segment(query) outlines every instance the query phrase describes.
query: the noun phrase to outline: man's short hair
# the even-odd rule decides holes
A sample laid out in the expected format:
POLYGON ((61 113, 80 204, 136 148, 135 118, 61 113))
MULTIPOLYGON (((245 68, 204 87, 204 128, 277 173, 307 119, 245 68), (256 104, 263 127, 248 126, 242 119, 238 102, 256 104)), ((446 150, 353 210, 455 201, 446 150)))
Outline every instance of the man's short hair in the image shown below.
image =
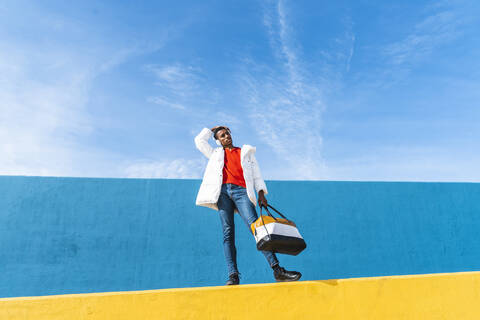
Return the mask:
POLYGON ((231 133, 230 129, 228 127, 221 126, 217 128, 216 128, 213 133, 213 137, 217 140, 218 140, 216 136, 217 134, 220 130, 226 130, 230 133, 231 133))

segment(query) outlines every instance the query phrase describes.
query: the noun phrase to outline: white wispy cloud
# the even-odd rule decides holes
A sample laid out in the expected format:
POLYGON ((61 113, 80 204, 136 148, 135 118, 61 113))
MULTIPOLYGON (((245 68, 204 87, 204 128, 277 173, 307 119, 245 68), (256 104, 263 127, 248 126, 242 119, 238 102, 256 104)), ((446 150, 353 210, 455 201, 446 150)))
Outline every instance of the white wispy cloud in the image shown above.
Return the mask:
POLYGON ((192 90, 197 87, 197 83, 199 76, 200 69, 190 66, 186 66, 179 64, 172 65, 167 65, 163 66, 153 65, 148 65, 144 67, 146 71, 153 73, 156 79, 155 84, 159 86, 164 86, 181 93, 186 90, 192 90))
POLYGON ((92 130, 87 116, 82 110, 87 98, 89 74, 85 70, 73 68, 55 70, 55 67, 50 67, 50 73, 47 78, 35 73, 35 66, 30 61, 41 61, 45 65, 55 66, 52 61, 56 55, 26 54, 18 54, 18 47, 10 47, 4 44, 0 54, 0 61, 9 61, 8 65, 0 64, 0 147, 2 154, 0 158, 0 173, 6 174, 66 175, 71 174, 73 141, 75 136, 87 134, 92 130), (57 75, 57 79, 51 77, 52 72, 57 75))
POLYGON ((437 48, 455 39, 463 33, 461 28, 467 21, 464 16, 463 9, 449 2, 444 2, 428 8, 427 9, 428 14, 420 21, 415 24, 409 34, 404 38, 396 42, 387 45, 383 50, 384 54, 388 57, 394 65, 398 65, 408 63, 415 63, 431 54, 437 48))
POLYGON ((155 94, 146 98, 147 102, 156 104, 160 106, 181 112, 183 116, 191 122, 195 123, 216 125, 220 124, 234 127, 242 122, 229 112, 221 111, 229 108, 225 106, 219 106, 219 101, 225 97, 216 86, 208 80, 208 72, 197 66, 187 65, 179 63, 165 65, 156 65, 154 64, 143 66, 144 71, 154 76, 155 94))
MULTIPOLYGON (((182 89, 184 87, 187 80, 187 85, 192 79, 196 78, 195 73, 194 74, 195 69, 191 66, 185 67, 181 65, 177 64, 175 65, 165 66, 161 67, 152 65, 146 66, 146 68, 155 74, 159 81, 163 81, 172 84, 178 84, 182 85, 182 89)), ((158 84, 162 84, 161 82, 158 84)))
POLYGON ((189 108, 188 106, 202 98, 205 91, 201 79, 201 69, 190 66, 185 66, 179 63, 171 65, 165 65, 161 66, 157 65, 150 65, 144 66, 144 70, 154 75, 155 78, 154 83, 158 88, 156 96, 147 97, 147 101, 152 103, 179 110, 185 110, 189 108))
POLYGON ((147 100, 149 102, 174 109, 182 110, 186 110, 186 107, 183 105, 178 103, 172 102, 167 100, 162 97, 157 96, 155 97, 148 97, 147 100))
POLYGON ((265 5, 264 24, 268 34, 271 47, 279 67, 274 69, 257 63, 251 60, 247 60, 245 69, 240 77, 240 79, 250 116, 259 137, 277 154, 278 158, 286 162, 286 167, 275 175, 275 179, 319 179, 324 178, 326 169, 322 155, 322 138, 321 134, 322 122, 321 116, 324 106, 322 99, 322 92, 313 74, 309 73, 299 55, 300 47, 295 40, 294 33, 289 24, 288 11, 284 1, 277 1, 272 6, 265 5))
MULTIPOLYGON (((161 41, 144 46, 132 45, 124 48, 97 44, 93 47, 72 47, 55 38, 65 33, 77 36, 89 31, 86 26, 82 27, 66 17, 49 12, 29 2, 25 14, 31 22, 21 26, 23 32, 48 34, 52 37, 42 45, 38 42, 17 36, 13 36, 12 30, 17 29, 19 22, 14 19, 0 21, 2 41, 0 45, 0 154, 0 174, 17 175, 84 176, 116 176, 115 172, 101 170, 111 168, 110 162, 114 156, 108 151, 81 142, 86 139, 97 129, 87 107, 92 87, 97 77, 121 64, 136 54, 158 48, 161 41)), ((3 8, 9 18, 19 14, 17 6, 3 8)))
POLYGON ((340 72, 344 72, 348 73, 350 70, 352 59, 354 55, 355 50, 355 45, 356 37, 353 31, 353 20, 348 16, 343 19, 344 31, 341 37, 336 38, 336 42, 340 48, 336 52, 337 57, 341 65, 345 66, 345 70, 340 70, 340 72))
POLYGON ((125 175, 130 178, 187 178, 196 179, 201 178, 206 164, 206 161, 202 159, 176 159, 172 160, 155 161, 151 160, 142 160, 126 165, 123 170, 125 175))

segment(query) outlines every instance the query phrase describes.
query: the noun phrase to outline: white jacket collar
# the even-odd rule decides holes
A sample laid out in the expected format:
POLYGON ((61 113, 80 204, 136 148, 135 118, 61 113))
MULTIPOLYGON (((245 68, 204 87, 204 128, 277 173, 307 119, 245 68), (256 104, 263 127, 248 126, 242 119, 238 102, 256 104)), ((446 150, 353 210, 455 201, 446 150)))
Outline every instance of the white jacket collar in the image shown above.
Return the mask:
MULTIPOLYGON (((250 145, 243 145, 241 148, 241 163, 247 155, 251 154, 255 154, 257 148, 250 145)), ((216 150, 216 152, 221 152, 223 151, 223 147, 217 147, 216 150)))

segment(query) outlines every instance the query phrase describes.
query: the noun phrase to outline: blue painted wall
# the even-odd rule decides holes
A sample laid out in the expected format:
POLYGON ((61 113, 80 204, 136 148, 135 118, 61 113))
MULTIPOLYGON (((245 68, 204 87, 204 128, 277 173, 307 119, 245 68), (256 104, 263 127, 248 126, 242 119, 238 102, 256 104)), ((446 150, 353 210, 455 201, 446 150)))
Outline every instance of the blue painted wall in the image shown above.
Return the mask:
MULTIPOLYGON (((223 285, 226 275, 221 239, 220 221, 214 210, 194 206, 194 202, 200 181, 194 180, 120 179, 50 178, 0 176, 0 297, 134 290, 181 287, 223 285)), ((269 201, 297 223, 308 245, 307 249, 297 257, 279 255, 281 265, 303 272, 304 280, 480 270, 480 184, 464 183, 408 183, 271 181, 266 183, 270 190, 269 201)), ((263 256, 256 250, 253 238, 237 215, 237 244, 239 265, 243 283, 273 282, 273 276, 263 256)))

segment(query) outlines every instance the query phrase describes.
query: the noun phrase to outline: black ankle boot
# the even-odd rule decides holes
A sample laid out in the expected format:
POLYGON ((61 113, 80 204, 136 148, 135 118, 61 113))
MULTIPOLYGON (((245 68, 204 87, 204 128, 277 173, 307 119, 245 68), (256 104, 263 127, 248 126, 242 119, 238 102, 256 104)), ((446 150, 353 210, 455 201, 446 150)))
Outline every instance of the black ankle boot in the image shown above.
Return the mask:
POLYGON ((239 274, 237 273, 232 273, 234 274, 230 274, 229 277, 228 282, 227 280, 226 285, 238 285, 239 283, 239 274))
POLYGON ((274 273, 274 277, 277 282, 296 281, 300 279, 301 277, 301 273, 296 271, 288 271, 278 265, 277 264, 274 268, 273 266, 274 273))

